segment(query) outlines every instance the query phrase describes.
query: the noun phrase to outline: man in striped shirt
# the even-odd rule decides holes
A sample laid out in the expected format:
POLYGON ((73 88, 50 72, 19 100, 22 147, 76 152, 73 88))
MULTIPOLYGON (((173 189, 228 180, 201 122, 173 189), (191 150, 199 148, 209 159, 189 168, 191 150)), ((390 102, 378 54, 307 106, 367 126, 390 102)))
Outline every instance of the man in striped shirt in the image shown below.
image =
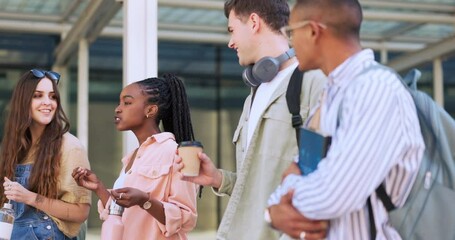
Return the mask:
POLYGON ((318 109, 312 113, 314 119, 321 118, 317 123, 320 131, 332 136, 332 144, 326 156, 319 164, 314 172, 306 176, 302 176, 296 164, 291 165, 282 183, 270 197, 268 210, 274 227, 294 237, 313 239, 312 231, 296 232, 292 227, 292 214, 283 214, 284 210, 291 207, 309 219, 330 219, 330 227, 327 239, 370 239, 370 225, 367 203, 367 199, 371 196, 372 210, 377 231, 375 239, 401 239, 397 232, 388 222, 388 214, 382 203, 375 194, 375 190, 382 182, 396 207, 403 205, 414 182, 424 150, 424 145, 414 103, 410 95, 396 76, 378 67, 371 49, 361 49, 359 33, 362 17, 361 6, 357 0, 297 0, 290 17, 289 26, 282 30, 290 37, 299 61, 299 69, 304 70, 321 68, 328 77, 328 81, 323 92, 318 109))

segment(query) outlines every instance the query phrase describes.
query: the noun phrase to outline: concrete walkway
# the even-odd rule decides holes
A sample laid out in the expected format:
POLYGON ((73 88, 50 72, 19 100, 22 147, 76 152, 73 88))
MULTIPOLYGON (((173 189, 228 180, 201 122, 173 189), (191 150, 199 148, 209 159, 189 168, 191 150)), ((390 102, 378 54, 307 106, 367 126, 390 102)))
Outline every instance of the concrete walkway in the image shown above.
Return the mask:
MULTIPOLYGON (((215 240, 216 235, 215 232, 216 231, 205 231, 201 232, 193 231, 188 236, 188 240, 215 240)), ((100 229, 88 229, 86 240, 100 240, 100 229)))

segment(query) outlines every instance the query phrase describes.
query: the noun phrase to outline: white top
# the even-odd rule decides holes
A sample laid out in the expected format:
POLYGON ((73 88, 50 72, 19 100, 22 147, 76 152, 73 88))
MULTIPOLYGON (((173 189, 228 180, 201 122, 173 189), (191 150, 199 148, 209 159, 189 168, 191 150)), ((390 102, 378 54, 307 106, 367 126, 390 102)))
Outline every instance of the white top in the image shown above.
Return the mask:
POLYGON ((377 239, 402 239, 388 223, 388 214, 375 193, 375 188, 385 181, 385 188, 395 206, 403 206, 413 184, 423 155, 424 145, 413 99, 397 77, 379 68, 372 69, 360 78, 359 74, 369 67, 376 64, 372 50, 366 49, 352 56, 330 74, 324 91, 321 112, 321 130, 332 135, 332 144, 326 156, 319 164, 314 172, 306 176, 296 175, 288 175, 269 199, 269 205, 277 204, 282 196, 291 189, 295 189, 293 197, 293 204, 302 214, 311 219, 331 219, 327 239, 341 239, 362 240, 370 238, 367 198, 371 196, 377 232, 377 239), (341 106, 341 118, 338 119, 338 111, 341 106))
MULTIPOLYGON (((125 179, 126 177, 126 172, 125 174, 124 169, 122 169, 119 176, 115 182, 113 188, 114 189, 116 189, 123 188, 125 179)), ((110 206, 110 209, 117 208, 118 208, 119 205, 118 205, 113 201, 110 206)))
POLYGON ((274 92, 283 81, 286 76, 297 67, 298 63, 297 62, 292 64, 286 68, 282 70, 269 82, 264 83, 260 84, 256 91, 252 104, 250 113, 249 117, 247 135, 246 149, 248 149, 252 136, 259 120, 269 103, 270 98, 274 92))

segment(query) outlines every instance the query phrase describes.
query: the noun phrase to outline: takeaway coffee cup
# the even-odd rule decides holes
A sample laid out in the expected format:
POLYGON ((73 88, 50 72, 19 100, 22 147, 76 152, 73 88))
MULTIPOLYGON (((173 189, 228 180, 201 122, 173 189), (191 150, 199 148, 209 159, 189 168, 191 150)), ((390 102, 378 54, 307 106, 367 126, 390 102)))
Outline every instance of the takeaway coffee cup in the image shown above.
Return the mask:
POLYGON ((182 159, 184 166, 181 170, 181 173, 185 176, 198 176, 199 174, 200 164, 200 160, 197 153, 202 152, 203 147, 201 143, 198 141, 184 141, 179 144, 178 149, 179 155, 182 159))

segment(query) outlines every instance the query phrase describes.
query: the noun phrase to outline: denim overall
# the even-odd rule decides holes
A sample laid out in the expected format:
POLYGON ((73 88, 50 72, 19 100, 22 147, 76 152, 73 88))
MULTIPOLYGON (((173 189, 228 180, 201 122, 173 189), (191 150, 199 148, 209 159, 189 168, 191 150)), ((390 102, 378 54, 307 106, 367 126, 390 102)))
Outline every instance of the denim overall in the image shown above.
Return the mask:
MULTIPOLYGON (((43 212, 23 203, 19 203, 11 200, 16 216, 14 223, 11 240, 46 240, 50 239, 55 240, 68 240, 72 239, 63 234, 58 228, 56 224, 48 215, 43 212)), ((28 164, 24 165, 17 165, 15 173, 17 175, 15 180, 23 186, 28 189, 28 181, 33 165, 34 164, 28 164)))

